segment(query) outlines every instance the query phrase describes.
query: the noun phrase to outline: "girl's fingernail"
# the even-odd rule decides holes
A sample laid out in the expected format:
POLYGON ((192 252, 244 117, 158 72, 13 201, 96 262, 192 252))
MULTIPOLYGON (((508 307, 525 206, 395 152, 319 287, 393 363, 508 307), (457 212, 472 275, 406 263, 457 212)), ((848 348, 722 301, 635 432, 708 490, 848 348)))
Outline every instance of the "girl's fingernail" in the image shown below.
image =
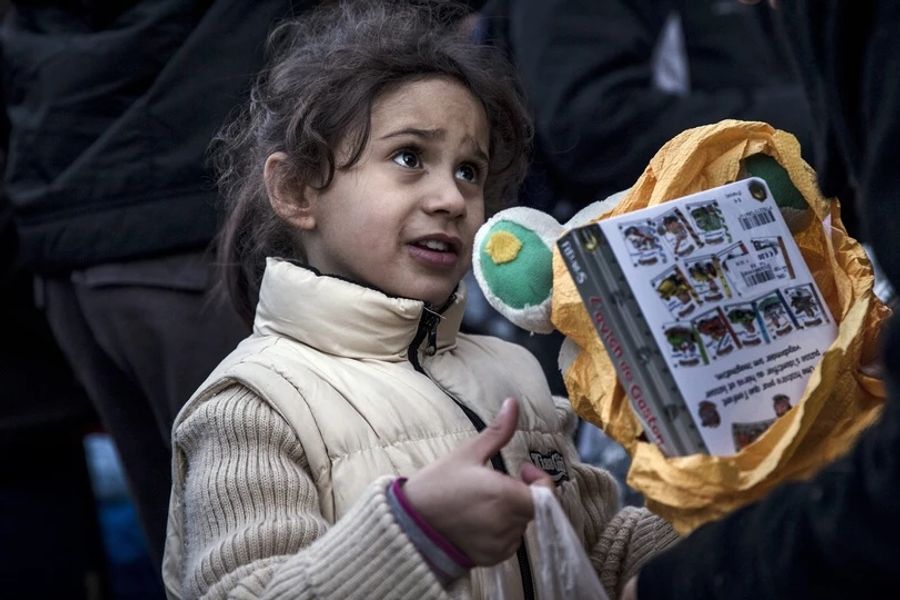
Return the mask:
POLYGON ((512 398, 506 398, 503 402, 499 411, 497 415, 498 418, 501 418, 506 415, 509 411, 511 407, 513 400, 512 398))

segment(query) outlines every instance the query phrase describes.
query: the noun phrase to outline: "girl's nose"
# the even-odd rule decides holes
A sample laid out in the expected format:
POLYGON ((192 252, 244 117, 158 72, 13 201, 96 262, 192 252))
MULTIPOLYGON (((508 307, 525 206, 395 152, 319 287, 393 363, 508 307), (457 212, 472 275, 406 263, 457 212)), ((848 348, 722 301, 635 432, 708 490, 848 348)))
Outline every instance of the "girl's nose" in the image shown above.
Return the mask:
POLYGON ((465 216, 467 206, 466 197, 458 181, 453 177, 447 177, 435 182, 435 185, 429 190, 425 200, 425 211, 432 213, 444 213, 451 217, 465 216))

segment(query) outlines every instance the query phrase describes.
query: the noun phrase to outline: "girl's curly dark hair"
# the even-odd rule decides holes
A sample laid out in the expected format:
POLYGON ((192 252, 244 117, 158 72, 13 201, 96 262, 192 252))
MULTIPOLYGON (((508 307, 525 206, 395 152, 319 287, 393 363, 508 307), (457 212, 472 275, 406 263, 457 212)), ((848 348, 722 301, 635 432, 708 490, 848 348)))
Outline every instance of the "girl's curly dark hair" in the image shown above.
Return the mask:
POLYGON ((322 190, 330 184, 336 171, 357 163, 367 143, 373 102, 385 86, 435 76, 454 77, 482 102, 490 127, 489 170, 485 185, 486 211, 489 215, 513 199, 526 170, 532 127, 513 70, 498 49, 473 43, 458 28, 467 8, 454 2, 382 0, 335 1, 274 28, 267 42, 267 65, 254 83, 247 106, 215 137, 211 150, 227 215, 217 241, 220 282, 246 321, 251 321, 267 256, 303 257, 290 226, 282 221, 270 207, 263 176, 266 157, 279 150, 287 154, 287 180, 299 186, 310 185, 322 190), (349 159, 336 163, 335 148, 349 139, 349 159))

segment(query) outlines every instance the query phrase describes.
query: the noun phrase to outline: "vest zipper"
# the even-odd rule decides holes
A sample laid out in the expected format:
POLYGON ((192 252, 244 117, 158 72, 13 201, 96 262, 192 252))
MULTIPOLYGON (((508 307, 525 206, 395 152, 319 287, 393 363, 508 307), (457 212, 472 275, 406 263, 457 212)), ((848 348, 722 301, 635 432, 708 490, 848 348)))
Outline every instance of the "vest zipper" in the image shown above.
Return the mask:
MULTIPOLYGON (((408 357, 415 370, 426 376, 450 398, 463 412, 479 433, 485 429, 486 425, 479 415, 461 402, 445 389, 426 372, 418 357, 418 349, 427 336, 428 343, 424 352, 430 356, 436 352, 436 337, 437 328, 442 316, 426 304, 419 322, 418 329, 408 350, 408 357)), ((520 569, 524 598, 530 600, 535 598, 529 557, 523 536, 522 542, 517 551, 517 561, 520 569)), ((491 466, 499 472, 509 475, 505 462, 499 452, 490 458, 491 466)))

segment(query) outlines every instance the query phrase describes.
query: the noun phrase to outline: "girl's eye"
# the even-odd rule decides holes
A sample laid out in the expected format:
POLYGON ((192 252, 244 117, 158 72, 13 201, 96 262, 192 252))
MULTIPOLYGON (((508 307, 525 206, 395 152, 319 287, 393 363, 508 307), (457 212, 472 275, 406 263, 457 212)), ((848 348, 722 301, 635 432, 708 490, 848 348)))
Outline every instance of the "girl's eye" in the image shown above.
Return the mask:
POLYGON ((421 166, 420 160, 418 155, 416 152, 409 150, 401 150, 392 157, 393 162, 403 167, 414 169, 421 166))
POLYGON ((479 169, 472 164, 466 163, 458 167, 456 173, 456 177, 467 182, 473 183, 477 183, 479 179, 479 169))

